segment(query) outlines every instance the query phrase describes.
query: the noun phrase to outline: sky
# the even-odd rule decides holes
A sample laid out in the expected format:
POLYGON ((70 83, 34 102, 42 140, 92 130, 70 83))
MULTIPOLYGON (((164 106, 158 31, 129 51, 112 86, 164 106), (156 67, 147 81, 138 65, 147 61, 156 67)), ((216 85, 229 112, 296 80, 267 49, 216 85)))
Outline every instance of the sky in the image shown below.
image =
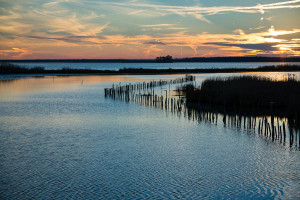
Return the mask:
POLYGON ((300 0, 206 0, 103 0, 57 0, 53 1, 45 0, 0 0, 0 59, 134 59, 154 59, 158 56, 171 55, 175 58, 192 57, 242 56, 300 56, 300 0))

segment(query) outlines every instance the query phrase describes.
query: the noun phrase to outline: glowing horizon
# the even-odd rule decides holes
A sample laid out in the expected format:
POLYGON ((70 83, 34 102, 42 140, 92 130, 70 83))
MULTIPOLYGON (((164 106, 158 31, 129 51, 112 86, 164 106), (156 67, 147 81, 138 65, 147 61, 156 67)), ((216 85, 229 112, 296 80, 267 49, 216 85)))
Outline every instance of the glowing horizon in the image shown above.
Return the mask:
POLYGON ((65 0, 45 1, 41 2, 37 0, 20 1, 14 0, 0 0, 0 59, 147 59, 153 59, 158 56, 169 54, 176 58, 189 57, 243 56, 300 56, 300 25, 298 21, 300 17, 300 0, 281 1, 275 0, 263 1, 251 0, 247 1, 239 0, 229 0, 225 2, 196 0, 189 1, 167 0, 162 3, 156 0, 119 0, 115 1, 77 0, 65 0))

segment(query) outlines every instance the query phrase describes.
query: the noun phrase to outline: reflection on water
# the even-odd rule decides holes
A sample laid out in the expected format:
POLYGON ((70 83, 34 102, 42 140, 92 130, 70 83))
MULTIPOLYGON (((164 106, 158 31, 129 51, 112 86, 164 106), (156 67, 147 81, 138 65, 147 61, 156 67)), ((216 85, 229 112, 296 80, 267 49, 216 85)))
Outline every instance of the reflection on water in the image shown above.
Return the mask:
MULTIPOLYGON (((230 125, 235 123, 234 118, 226 117, 226 128, 224 124, 222 114, 212 114, 206 111, 199 115, 186 107, 181 107, 182 112, 170 111, 175 106, 177 110, 181 106, 178 96, 171 96, 176 87, 166 85, 155 89, 155 94, 166 95, 173 98, 173 103, 163 101, 163 106, 158 99, 149 101, 149 96, 143 96, 127 103, 104 98, 104 89, 115 85, 163 79, 179 78, 178 74, 170 76, 93 76, 55 77, 52 83, 54 77, 21 79, 9 82, 1 82, 0 107, 0 199, 230 199, 300 199, 300 155, 299 151, 286 145, 281 145, 280 138, 272 142, 272 137, 253 134, 253 129, 243 128, 246 118, 239 122, 241 128, 230 125), (144 101, 156 105, 156 109, 144 105, 144 101), (169 110, 158 108, 168 106, 169 110)), ((203 78, 215 75, 197 75, 197 86, 203 78)), ((290 142, 287 129, 286 143, 290 142)), ((256 132, 259 124, 259 118, 256 122, 256 132)), ((278 123, 282 128, 282 121, 278 123)))
POLYGON ((47 63, 48 62, 34 62, 32 63, 28 62, 22 63, 11 63, 16 64, 25 67, 32 68, 37 66, 42 67, 46 69, 60 69, 64 68, 83 69, 88 69, 111 70, 117 70, 125 68, 135 68, 158 69, 166 69, 170 68, 177 69, 184 69, 189 68, 187 69, 202 68, 206 69, 215 68, 253 68, 262 66, 279 65, 289 64, 291 65, 296 64, 300 64, 296 62, 291 62, 287 63, 283 62, 233 62, 235 63, 228 62, 222 63, 218 62, 216 63, 210 62, 204 63, 198 62, 182 63, 178 62, 172 63, 86 63, 78 62, 80 63, 54 62, 56 63, 51 62, 47 63))
MULTIPOLYGON (((40 91, 59 90, 63 91, 63 90, 72 88, 77 90, 80 85, 93 84, 97 84, 109 82, 113 82, 117 84, 121 82, 128 82, 158 80, 162 79, 167 80, 171 80, 180 76, 184 76, 181 74, 177 74, 175 75, 111 75, 92 75, 84 76, 86 75, 76 76, 57 76, 21 77, 6 76, 0 78, 0 93, 3 94, 2 97, 7 93, 18 93, 22 92, 24 93, 29 92, 40 91)), ((234 75, 251 75, 269 77, 275 80, 282 80, 290 74, 300 77, 300 72, 261 72, 249 73, 230 73, 232 74, 225 73, 203 74, 191 74, 196 77, 197 82, 197 86, 200 86, 202 81, 208 78, 217 77, 226 77, 234 75)))
POLYGON ((4 95, 8 93, 18 93, 22 92, 24 93, 37 91, 41 91, 58 90, 63 91, 67 89, 78 89, 82 85, 88 85, 101 83, 106 82, 119 82, 138 81, 142 81, 146 79, 136 76, 127 76, 121 75, 123 76, 115 75, 111 76, 107 75, 103 76, 99 75, 91 75, 89 76, 54 76, 36 77, 32 77, 13 79, 6 79, 0 80, 0 93, 4 95))
POLYGON ((218 118, 222 120, 224 126, 234 127, 238 129, 250 130, 254 133, 256 133, 260 136, 278 141, 284 145, 286 145, 300 149, 299 127, 297 127, 294 118, 280 117, 272 115, 268 115, 269 111, 264 115, 252 111, 252 114, 233 111, 226 111, 225 107, 223 108, 215 107, 202 104, 198 102, 186 102, 184 91, 180 91, 183 89, 182 84, 194 84, 195 77, 191 76, 187 76, 184 78, 180 78, 176 80, 164 80, 144 82, 138 82, 133 84, 119 85, 114 86, 111 88, 105 88, 105 97, 115 100, 121 100, 127 102, 133 102, 144 106, 156 108, 169 112, 178 116, 182 116, 186 117, 190 120, 201 122, 213 123, 218 124, 218 118), (182 85, 175 90, 171 90, 171 84, 180 84, 182 85), (158 95, 159 89, 161 94, 162 95, 158 95))

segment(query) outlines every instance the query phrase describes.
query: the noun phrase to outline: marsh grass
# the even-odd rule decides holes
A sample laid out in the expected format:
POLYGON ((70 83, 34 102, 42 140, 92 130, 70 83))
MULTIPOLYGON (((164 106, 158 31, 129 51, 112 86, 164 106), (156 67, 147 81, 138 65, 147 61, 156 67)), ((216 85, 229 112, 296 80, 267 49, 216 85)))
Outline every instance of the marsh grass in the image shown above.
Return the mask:
POLYGON ((204 80, 200 88, 195 88, 191 85, 186 88, 186 97, 188 102, 198 102, 202 104, 213 106, 225 110, 229 111, 260 115, 275 115, 283 117, 288 117, 293 116, 299 124, 300 108, 300 81, 295 78, 295 76, 290 75, 280 81, 273 80, 265 77, 251 76, 238 76, 226 78, 216 78, 204 80))
POLYGON ((44 73, 45 71, 46 70, 42 67, 35 67, 28 69, 30 68, 21 67, 21 66, 9 63, 1 63, 0 66, 0 74, 20 74, 25 73, 23 74, 30 73, 44 73))

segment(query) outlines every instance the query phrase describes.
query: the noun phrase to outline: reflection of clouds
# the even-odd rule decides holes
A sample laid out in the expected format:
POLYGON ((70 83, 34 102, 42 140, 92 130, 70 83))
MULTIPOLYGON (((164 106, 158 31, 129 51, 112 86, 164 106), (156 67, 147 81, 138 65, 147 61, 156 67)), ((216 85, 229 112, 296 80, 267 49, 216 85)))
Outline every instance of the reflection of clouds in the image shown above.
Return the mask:
POLYGON ((16 79, 12 81, 0 80, 0 95, 4 98, 6 94, 21 93, 35 92, 44 91, 42 92, 51 91, 57 91, 74 90, 81 89, 82 85, 91 84, 102 84, 106 82, 108 83, 130 81, 143 81, 148 80, 142 78, 133 76, 107 75, 103 75, 98 76, 94 75, 90 75, 88 76, 61 76, 63 77, 57 76, 46 76, 42 78, 34 78, 16 79))

